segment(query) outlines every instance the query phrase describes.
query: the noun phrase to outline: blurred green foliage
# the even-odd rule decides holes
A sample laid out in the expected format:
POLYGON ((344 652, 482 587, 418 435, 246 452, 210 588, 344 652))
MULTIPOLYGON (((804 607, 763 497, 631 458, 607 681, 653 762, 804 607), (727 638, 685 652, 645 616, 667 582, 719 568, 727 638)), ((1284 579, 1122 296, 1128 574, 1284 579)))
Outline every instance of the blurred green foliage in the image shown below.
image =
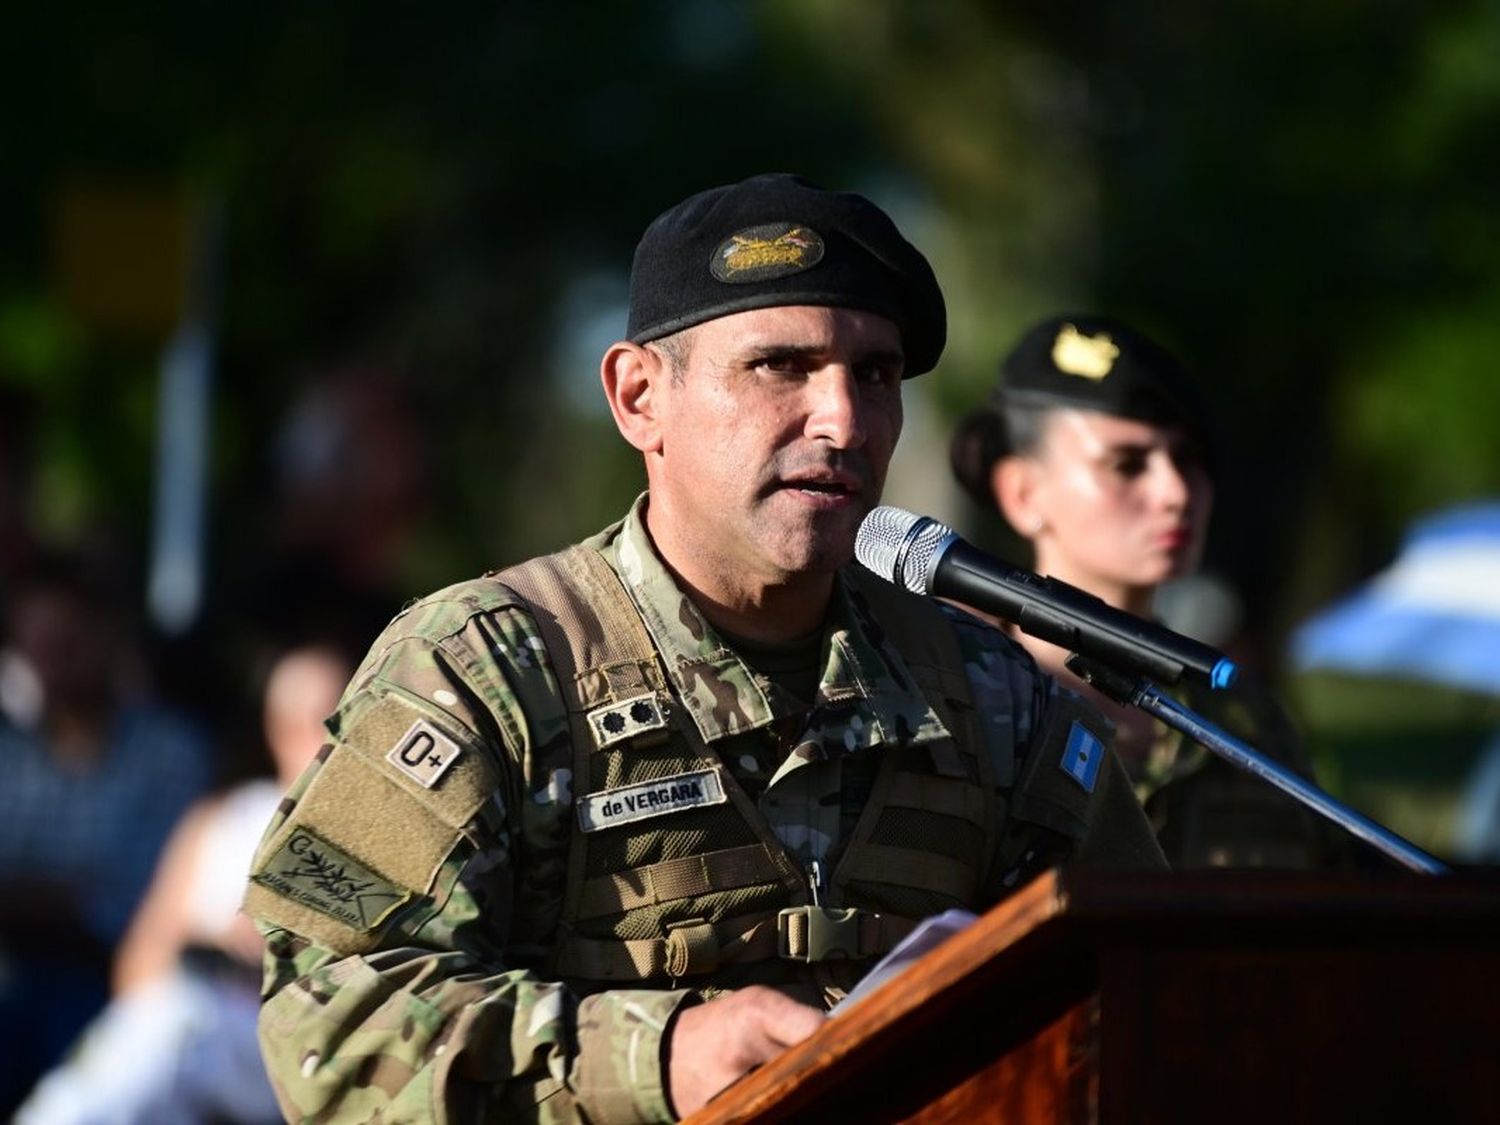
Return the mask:
POLYGON ((1387 677, 1367 677, 1315 671, 1299 677, 1290 688, 1304 726, 1314 734, 1315 767, 1319 783, 1356 808, 1427 849, 1451 856, 1460 816, 1460 799, 1481 748, 1500 726, 1500 699, 1457 689, 1387 677))

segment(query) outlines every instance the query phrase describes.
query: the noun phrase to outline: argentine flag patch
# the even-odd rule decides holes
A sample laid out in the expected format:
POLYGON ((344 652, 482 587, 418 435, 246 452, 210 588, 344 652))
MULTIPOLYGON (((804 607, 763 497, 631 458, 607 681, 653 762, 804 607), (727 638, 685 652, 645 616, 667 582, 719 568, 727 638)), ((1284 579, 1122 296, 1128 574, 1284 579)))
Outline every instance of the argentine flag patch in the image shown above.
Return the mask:
POLYGON ((1071 725, 1060 768, 1088 793, 1093 793, 1105 752, 1104 744, 1078 721, 1074 721, 1071 725))

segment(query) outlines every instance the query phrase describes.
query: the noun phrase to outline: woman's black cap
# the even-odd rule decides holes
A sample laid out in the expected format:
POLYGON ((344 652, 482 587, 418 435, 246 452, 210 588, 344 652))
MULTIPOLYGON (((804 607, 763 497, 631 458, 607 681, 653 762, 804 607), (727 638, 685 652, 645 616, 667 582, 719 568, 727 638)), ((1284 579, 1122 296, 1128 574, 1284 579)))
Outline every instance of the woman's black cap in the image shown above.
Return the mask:
POLYGON ((648 226, 636 249, 631 273, 628 339, 640 344, 731 313, 787 305, 821 305, 866 310, 889 318, 901 330, 908 378, 934 368, 946 341, 946 311, 941 291, 927 259, 903 237, 883 210, 859 194, 824 190, 793 174, 764 174, 696 194, 663 213, 648 226))
POLYGON ((1010 451, 1003 411, 1009 406, 1071 407, 1162 425, 1178 425, 1198 444, 1211 471, 1215 442, 1213 420, 1201 392, 1180 362, 1163 347, 1117 320, 1089 315, 1051 317, 1029 329, 1001 364, 1001 379, 987 404, 961 421, 950 446, 950 458, 955 477, 978 504, 994 507, 989 480, 992 465, 1010 451))

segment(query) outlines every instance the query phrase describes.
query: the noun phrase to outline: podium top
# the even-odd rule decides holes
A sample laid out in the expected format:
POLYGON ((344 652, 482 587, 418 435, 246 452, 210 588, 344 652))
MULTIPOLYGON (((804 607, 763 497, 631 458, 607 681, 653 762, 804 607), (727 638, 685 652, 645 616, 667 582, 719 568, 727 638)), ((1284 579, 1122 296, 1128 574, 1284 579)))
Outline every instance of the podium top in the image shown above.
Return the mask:
POLYGON ((1046 872, 844 1013, 830 1019, 819 1032, 729 1088, 688 1120, 694 1125, 794 1117, 863 1058, 886 1055, 904 1036, 930 1033, 950 1020, 1030 1021, 1054 1017, 1097 990, 1101 960, 1121 951, 1238 949, 1327 952, 1348 949, 1445 949, 1457 946, 1495 946, 1500 927, 1500 876, 1478 874, 1435 877, 1402 872, 1346 874, 1260 871, 1117 872, 1061 869, 1046 872))

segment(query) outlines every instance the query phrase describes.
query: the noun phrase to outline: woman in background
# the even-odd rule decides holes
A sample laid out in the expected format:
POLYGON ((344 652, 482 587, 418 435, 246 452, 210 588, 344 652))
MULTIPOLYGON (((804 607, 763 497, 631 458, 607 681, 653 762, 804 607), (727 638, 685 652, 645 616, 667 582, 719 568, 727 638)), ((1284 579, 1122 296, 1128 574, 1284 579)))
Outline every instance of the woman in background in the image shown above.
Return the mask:
MULTIPOLYGON (((1033 569, 1089 592, 1115 607, 1149 619, 1161 584, 1192 574, 1200 562, 1213 500, 1213 427, 1202 396, 1180 363, 1163 348, 1119 322, 1091 316, 1052 318, 1031 328, 1002 363, 1002 380, 988 403, 962 422, 951 443, 955 477, 980 506, 999 512, 1033 550, 1033 569)), ((1144 713, 1106 699, 1065 669, 1066 650, 1012 631, 1045 670, 1087 697, 1116 723, 1116 748, 1174 866, 1312 866, 1318 859, 1320 829, 1300 806, 1258 778, 1241 773, 1144 713)), ((1307 774, 1307 757, 1281 709, 1252 683, 1227 693, 1185 686, 1172 689, 1187 705, 1272 757, 1307 774)))

